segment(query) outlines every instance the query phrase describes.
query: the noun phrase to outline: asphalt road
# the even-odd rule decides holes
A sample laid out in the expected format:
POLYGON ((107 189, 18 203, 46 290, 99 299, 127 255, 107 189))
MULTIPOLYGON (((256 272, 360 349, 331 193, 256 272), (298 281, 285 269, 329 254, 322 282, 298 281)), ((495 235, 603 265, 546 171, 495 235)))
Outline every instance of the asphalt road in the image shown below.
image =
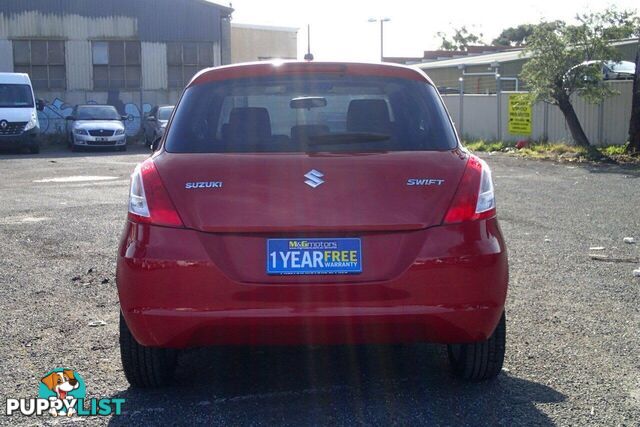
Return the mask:
POLYGON ((25 424, 79 422, 116 425, 157 424, 308 425, 620 425, 637 426, 640 422, 640 278, 633 278, 632 271, 640 265, 628 259, 640 257, 640 245, 622 243, 627 235, 640 240, 640 170, 609 166, 580 166, 523 160, 503 155, 485 156, 495 173, 499 215, 510 253, 511 285, 507 302, 508 344, 504 373, 492 383, 466 384, 451 378, 443 349, 436 345, 373 347, 239 349, 228 353, 204 348, 183 353, 174 386, 160 391, 129 390, 120 365, 117 332, 118 305, 115 284, 115 251, 126 213, 129 172, 148 154, 140 149, 135 153, 74 153, 51 151, 35 156, 0 153, 0 359, 2 369, 1 406, 7 397, 36 397, 40 377, 54 367, 70 367, 81 373, 87 382, 88 397, 123 397, 125 414, 119 417, 83 419, 0 417, 0 423, 25 424), (599 252, 620 262, 592 261, 589 247, 604 246, 599 252), (78 177, 94 176, 104 180, 77 181, 78 177), (107 323, 103 326, 88 326, 97 319, 107 323))

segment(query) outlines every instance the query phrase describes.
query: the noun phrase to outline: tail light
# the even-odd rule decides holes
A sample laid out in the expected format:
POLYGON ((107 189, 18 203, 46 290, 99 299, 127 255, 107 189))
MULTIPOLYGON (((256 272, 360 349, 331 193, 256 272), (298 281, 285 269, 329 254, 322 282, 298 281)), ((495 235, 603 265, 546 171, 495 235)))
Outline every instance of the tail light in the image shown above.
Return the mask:
POLYGON ((131 177, 131 184, 129 200, 129 210, 128 217, 131 221, 141 223, 172 227, 184 227, 183 223, 162 182, 153 160, 148 159, 136 167, 131 177))
POLYGON ((460 182, 453 200, 444 219, 444 224, 449 224, 489 218, 495 216, 496 212, 494 190, 490 169, 484 161, 472 155, 468 161, 462 178, 460 182))

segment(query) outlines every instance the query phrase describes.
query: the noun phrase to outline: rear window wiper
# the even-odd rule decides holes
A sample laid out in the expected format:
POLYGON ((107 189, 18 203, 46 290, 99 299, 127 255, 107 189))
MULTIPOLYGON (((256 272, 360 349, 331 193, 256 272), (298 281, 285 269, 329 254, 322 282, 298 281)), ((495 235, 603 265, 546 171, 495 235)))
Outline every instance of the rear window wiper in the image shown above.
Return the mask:
POLYGON ((310 146, 311 145, 344 144, 359 143, 365 143, 379 141, 384 141, 390 139, 390 135, 377 133, 347 132, 345 133, 332 133, 308 136, 310 146))

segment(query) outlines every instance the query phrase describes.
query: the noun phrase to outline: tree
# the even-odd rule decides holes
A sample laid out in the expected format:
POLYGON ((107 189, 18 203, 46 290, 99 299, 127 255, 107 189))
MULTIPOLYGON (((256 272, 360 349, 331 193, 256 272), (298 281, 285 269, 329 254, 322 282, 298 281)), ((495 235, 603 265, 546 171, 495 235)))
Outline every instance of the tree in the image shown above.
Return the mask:
POLYGON ((443 32, 438 32, 437 35, 441 40, 441 49, 449 51, 467 51, 469 45, 486 45, 482 40, 483 34, 481 33, 477 35, 469 31, 465 26, 453 29, 453 35, 450 36, 443 32))
POLYGON ((578 145, 591 148, 591 146, 572 104, 571 95, 578 94, 591 102, 597 103, 616 93, 607 85, 603 84, 602 64, 607 60, 620 61, 620 52, 611 44, 614 41, 628 36, 633 13, 610 8, 602 12, 590 13, 576 16, 577 24, 557 23, 557 27, 544 22, 537 26, 529 39, 525 52, 531 55, 531 59, 524 65, 522 76, 529 87, 534 99, 557 105, 563 114, 574 141, 578 145))
POLYGON ((525 46, 528 40, 536 29, 537 25, 545 25, 552 29, 556 28, 563 22, 559 21, 551 21, 538 24, 522 24, 515 27, 510 27, 503 30, 497 38, 492 41, 492 45, 496 46, 517 47, 525 46))

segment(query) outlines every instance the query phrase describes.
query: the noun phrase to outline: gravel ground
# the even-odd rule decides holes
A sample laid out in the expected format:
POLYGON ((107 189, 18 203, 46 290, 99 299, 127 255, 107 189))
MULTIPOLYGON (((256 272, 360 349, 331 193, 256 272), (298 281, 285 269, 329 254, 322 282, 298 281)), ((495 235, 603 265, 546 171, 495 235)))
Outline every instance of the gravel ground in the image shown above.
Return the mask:
POLYGON ((125 153, 73 153, 50 151, 36 156, 0 154, 0 331, 5 343, 0 349, 5 385, 0 390, 0 402, 9 397, 35 397, 40 377, 53 367, 70 367, 81 373, 87 382, 88 397, 124 397, 124 416, 109 418, 59 419, 0 416, 0 423, 41 424, 83 423, 124 425, 151 424, 316 425, 320 424, 483 425, 640 425, 640 311, 640 278, 633 278, 632 269, 640 267, 640 244, 623 244, 626 235, 640 240, 640 170, 609 166, 562 165, 519 159, 502 155, 485 156, 494 170, 501 223, 510 252, 511 285, 507 304, 508 346, 504 373, 495 381, 481 384, 464 384, 451 378, 442 346, 415 346, 258 349, 241 349, 223 353, 209 349, 191 350, 181 356, 175 387, 160 391, 130 391, 121 369, 117 339, 118 304, 115 283, 115 253, 125 214, 129 172, 148 154, 141 150, 125 153), (103 181, 75 182, 36 182, 40 180, 90 175, 111 178, 103 181), (591 260, 589 247, 605 247, 596 252, 619 262, 591 260), (94 320, 106 321, 105 326, 89 327, 94 320))

